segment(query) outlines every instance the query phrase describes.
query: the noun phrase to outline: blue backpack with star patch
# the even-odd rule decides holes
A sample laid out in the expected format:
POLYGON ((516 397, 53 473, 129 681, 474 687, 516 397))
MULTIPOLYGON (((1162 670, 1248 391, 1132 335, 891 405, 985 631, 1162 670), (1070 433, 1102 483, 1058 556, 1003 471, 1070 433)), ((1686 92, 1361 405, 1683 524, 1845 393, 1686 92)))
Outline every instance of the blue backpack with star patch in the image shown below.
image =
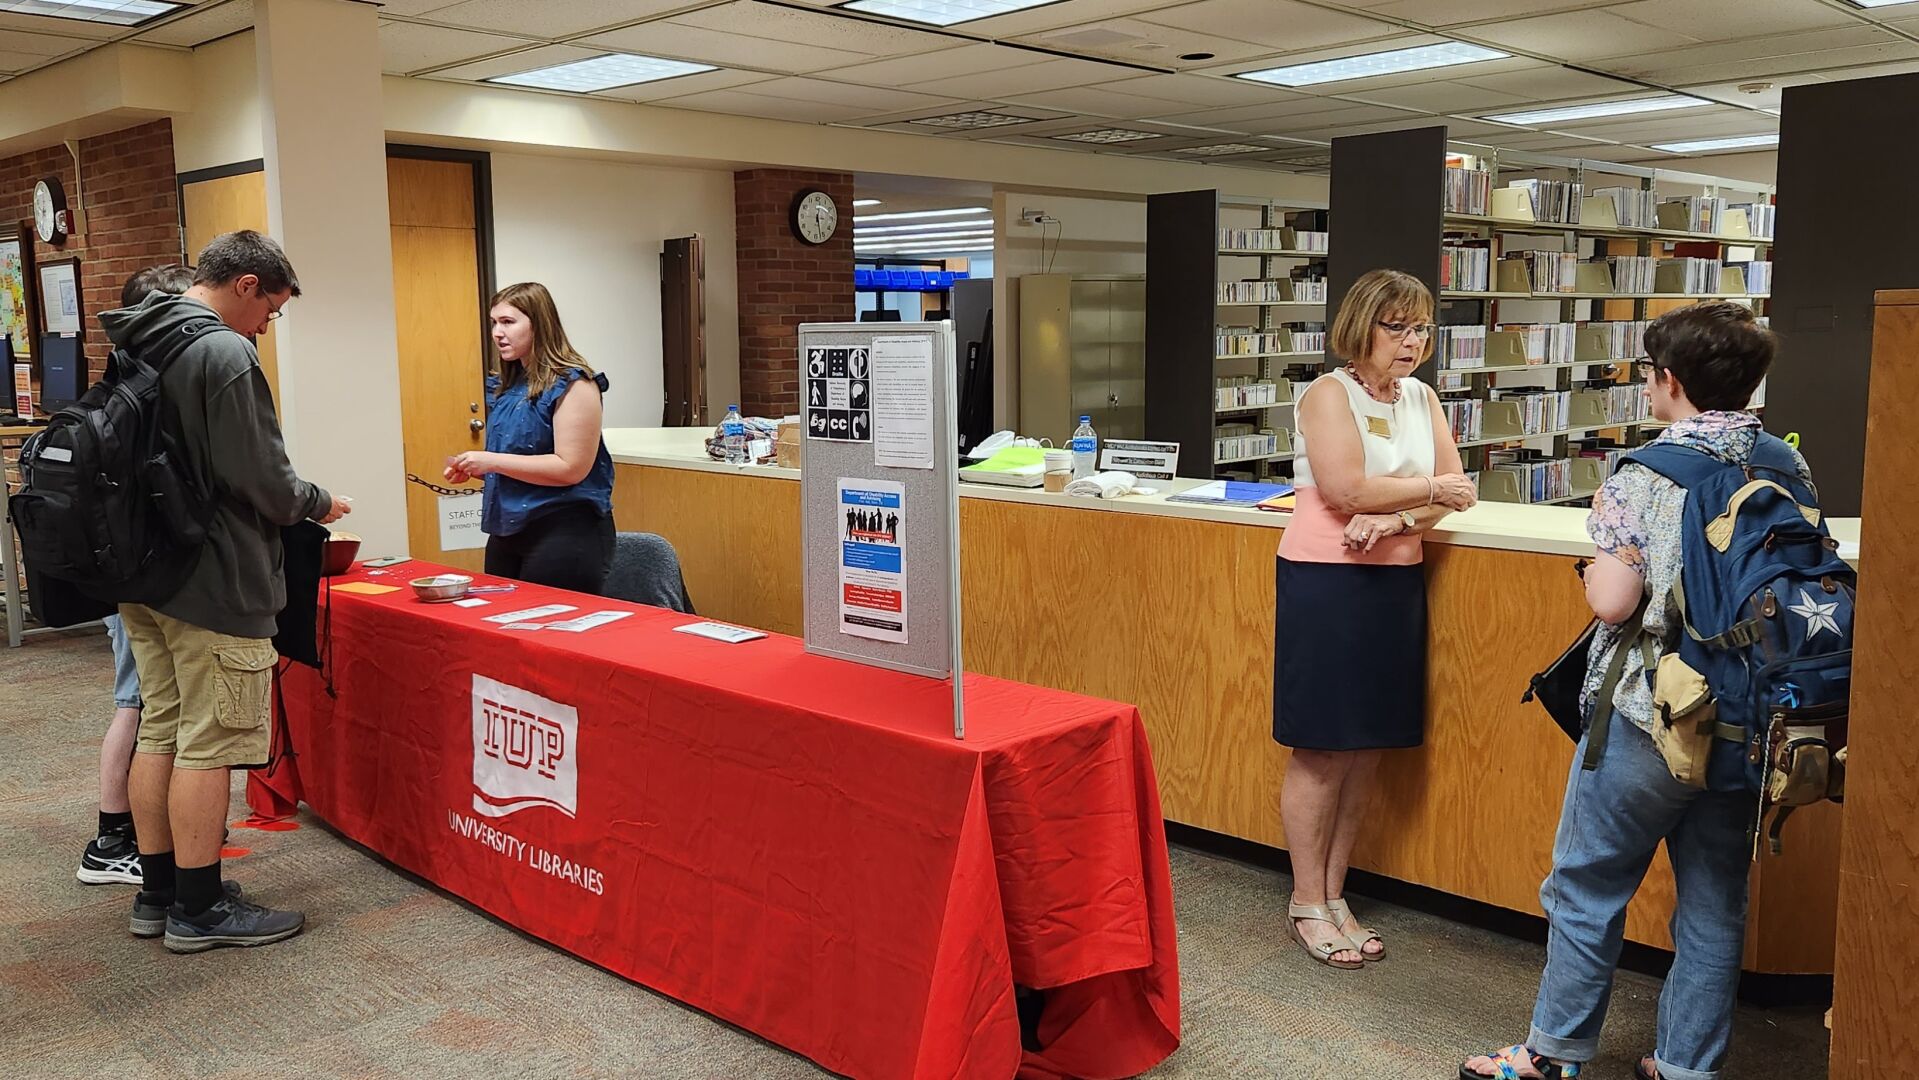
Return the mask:
POLYGON ((1638 449, 1626 457, 1685 488, 1681 568, 1667 608, 1678 615, 1677 647, 1660 658, 1652 674, 1655 708, 1654 741, 1677 779, 1711 791, 1746 791, 1754 796, 1753 838, 1765 833, 1775 854, 1783 821, 1797 806, 1843 798, 1856 576, 1825 527, 1814 488, 1800 477, 1794 452, 1779 438, 1761 433, 1746 464, 1731 464, 1683 445, 1659 442, 1638 449))

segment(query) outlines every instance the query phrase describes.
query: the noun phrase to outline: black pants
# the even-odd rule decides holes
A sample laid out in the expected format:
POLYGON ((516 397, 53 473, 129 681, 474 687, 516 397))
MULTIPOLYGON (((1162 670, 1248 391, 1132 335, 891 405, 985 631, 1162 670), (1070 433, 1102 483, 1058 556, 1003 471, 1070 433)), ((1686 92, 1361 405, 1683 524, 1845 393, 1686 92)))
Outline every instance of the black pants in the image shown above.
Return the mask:
POLYGON ((557 509, 530 521, 522 531, 510 536, 490 536, 487 541, 484 569, 490 575, 602 596, 613 557, 616 531, 611 515, 602 515, 590 504, 578 504, 557 509))

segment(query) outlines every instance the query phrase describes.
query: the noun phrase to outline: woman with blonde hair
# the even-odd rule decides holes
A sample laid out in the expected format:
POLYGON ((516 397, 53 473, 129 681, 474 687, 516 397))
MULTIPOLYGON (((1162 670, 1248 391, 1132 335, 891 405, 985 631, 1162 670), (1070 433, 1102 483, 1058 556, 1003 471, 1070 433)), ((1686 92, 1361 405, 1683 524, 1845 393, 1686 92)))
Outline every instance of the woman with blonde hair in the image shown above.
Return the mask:
POLYGON ((484 568, 489 574, 588 593, 602 593, 616 541, 611 511, 613 465, 601 434, 603 396, 610 384, 570 345, 550 292, 540 283, 520 283, 503 288, 492 299, 489 315, 491 337, 499 353, 500 374, 487 377, 487 449, 462 453, 449 461, 444 476, 454 483, 484 476, 482 527, 488 538, 484 568))
POLYGON ((1274 738, 1292 749, 1280 804, 1293 875, 1291 934, 1312 959, 1329 966, 1355 969, 1385 956, 1384 941, 1356 921, 1342 896, 1349 862, 1383 750, 1418 746, 1423 740, 1427 605, 1421 564, 1423 534, 1448 513, 1473 506, 1477 498, 1434 392, 1410 374, 1432 351, 1434 302, 1427 288, 1409 273, 1377 269, 1360 277, 1343 298, 1329 335, 1329 346, 1346 364, 1314 382, 1297 405, 1301 452, 1296 463, 1297 508, 1281 539, 1276 566, 1274 738))

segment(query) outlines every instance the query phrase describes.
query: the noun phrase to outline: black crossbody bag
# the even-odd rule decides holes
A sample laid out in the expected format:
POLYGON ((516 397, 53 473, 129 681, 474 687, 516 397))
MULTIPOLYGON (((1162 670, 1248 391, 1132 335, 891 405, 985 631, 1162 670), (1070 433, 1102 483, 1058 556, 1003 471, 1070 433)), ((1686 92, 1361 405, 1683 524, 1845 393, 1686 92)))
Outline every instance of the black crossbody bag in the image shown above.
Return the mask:
MULTIPOLYGON (((1561 654, 1542 671, 1532 676, 1520 702, 1526 703, 1537 699, 1559 728, 1575 743, 1583 736, 1585 723, 1580 701, 1592 643, 1600 623, 1596 617, 1561 654)), ((1589 560, 1581 558, 1575 562, 1575 570, 1582 579, 1589 560)))

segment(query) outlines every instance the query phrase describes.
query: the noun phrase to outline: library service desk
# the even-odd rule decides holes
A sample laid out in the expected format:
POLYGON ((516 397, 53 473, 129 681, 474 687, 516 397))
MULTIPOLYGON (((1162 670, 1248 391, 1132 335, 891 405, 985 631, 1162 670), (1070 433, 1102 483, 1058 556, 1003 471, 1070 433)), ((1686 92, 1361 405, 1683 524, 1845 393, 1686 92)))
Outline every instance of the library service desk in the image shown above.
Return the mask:
MULTIPOLYGON (((1277 801, 1288 751, 1271 741, 1275 554, 1288 514, 1168 503, 1166 493, 1108 501, 963 483, 960 509, 964 639, 967 670, 1135 704, 1147 725, 1166 820, 1284 849, 1277 801)), ((1445 520, 1426 543, 1430 635, 1427 743, 1418 750, 1387 754, 1377 798, 1353 862, 1363 870, 1518 912, 1536 914, 1573 747, 1537 706, 1519 701, 1529 679, 1571 641, 1590 617, 1573 570, 1573 557, 1592 554, 1583 508, 1483 504, 1445 520)), ((803 632, 798 469, 731 466, 706 457, 702 429, 610 429, 604 436, 616 464, 615 517, 620 529, 662 534, 680 554, 690 596, 703 616, 787 634, 803 632)), ((1832 972, 1840 808, 1823 803, 1795 814, 1785 830, 1785 853, 1755 865, 1745 968, 1786 975, 1832 972)), ((1668 950, 1674 882, 1661 855, 1628 914, 1628 939, 1668 950)), ((1829 521, 1847 559, 1857 562, 1858 520, 1829 521)))

